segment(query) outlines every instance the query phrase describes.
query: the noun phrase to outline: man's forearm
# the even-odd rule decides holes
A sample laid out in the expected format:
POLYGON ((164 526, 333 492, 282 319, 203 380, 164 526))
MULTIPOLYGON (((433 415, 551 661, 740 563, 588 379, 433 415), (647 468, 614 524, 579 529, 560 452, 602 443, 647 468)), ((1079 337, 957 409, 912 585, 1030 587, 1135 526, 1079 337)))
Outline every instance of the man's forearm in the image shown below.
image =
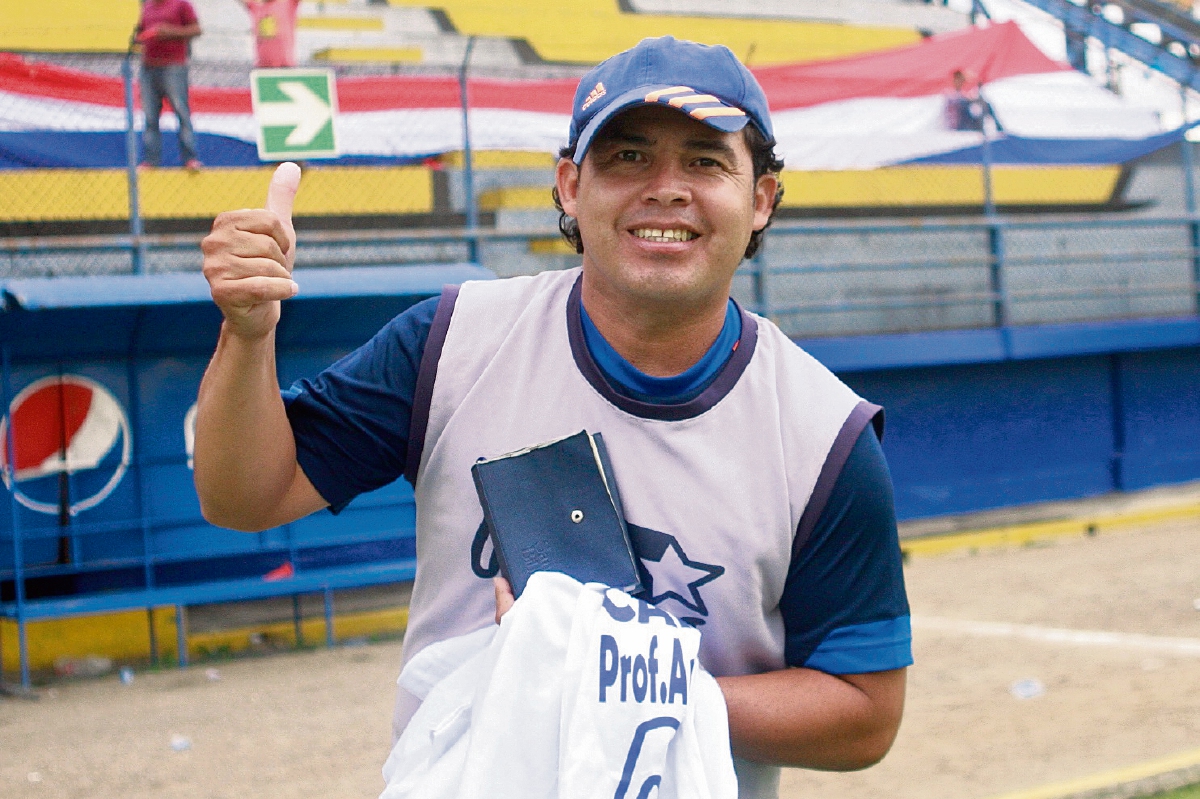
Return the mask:
POLYGON ((295 483, 303 477, 296 464, 295 445, 275 374, 274 333, 251 341, 231 334, 223 327, 218 346, 200 387, 196 425, 195 480, 204 516, 217 525, 244 530, 259 530, 293 520, 317 508, 293 506, 295 483))
POLYGON ((201 29, 199 24, 185 25, 178 25, 170 23, 162 23, 155 26, 156 38, 164 39, 189 39, 201 35, 201 29))
POLYGON ((888 752, 898 729, 903 708, 906 670, 838 676, 809 669, 796 668, 753 675, 718 678, 728 709, 731 742, 734 754, 748 760, 814 769, 845 771, 864 768, 877 762, 888 752))

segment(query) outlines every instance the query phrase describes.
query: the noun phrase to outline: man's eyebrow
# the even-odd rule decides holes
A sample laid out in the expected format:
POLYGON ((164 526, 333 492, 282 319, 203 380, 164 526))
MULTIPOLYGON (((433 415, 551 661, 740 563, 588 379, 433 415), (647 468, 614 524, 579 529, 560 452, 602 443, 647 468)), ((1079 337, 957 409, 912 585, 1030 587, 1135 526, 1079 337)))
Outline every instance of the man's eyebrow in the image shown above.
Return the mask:
POLYGON ((647 136, 616 130, 604 134, 598 138, 597 143, 612 144, 649 144, 651 140, 647 136))
POLYGON ((689 149, 719 154, 724 156, 730 160, 736 162, 737 158, 736 150, 723 139, 695 139, 687 141, 685 146, 689 149))
MULTIPOLYGON (((737 162, 737 154, 735 149, 724 140, 715 138, 699 138, 686 141, 684 147, 690 150, 718 154, 733 162, 737 162)), ((652 143, 651 139, 645 135, 617 130, 607 133, 596 142, 611 145, 632 144, 640 144, 644 145, 652 143)))

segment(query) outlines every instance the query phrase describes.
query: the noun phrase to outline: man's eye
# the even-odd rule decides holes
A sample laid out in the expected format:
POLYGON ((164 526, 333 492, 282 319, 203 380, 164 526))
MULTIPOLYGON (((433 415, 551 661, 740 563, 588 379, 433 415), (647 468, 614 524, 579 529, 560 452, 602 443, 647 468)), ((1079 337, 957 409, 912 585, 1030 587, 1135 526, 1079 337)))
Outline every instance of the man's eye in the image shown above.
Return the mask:
POLYGON ((721 165, 716 159, 705 157, 696 159, 696 165, 702 167, 716 167, 721 165))
POLYGON ((633 162, 638 160, 640 155, 637 151, 629 150, 622 150, 617 152, 616 159, 620 161, 633 162))

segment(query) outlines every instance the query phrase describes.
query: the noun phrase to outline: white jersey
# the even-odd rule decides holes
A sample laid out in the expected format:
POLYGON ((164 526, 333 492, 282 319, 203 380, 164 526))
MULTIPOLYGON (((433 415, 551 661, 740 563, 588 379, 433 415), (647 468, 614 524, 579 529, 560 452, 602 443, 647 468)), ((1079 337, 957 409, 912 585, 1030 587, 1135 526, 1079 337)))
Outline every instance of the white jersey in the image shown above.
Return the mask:
POLYGON ((394 747, 383 770, 387 786, 379 799, 494 799, 544 797, 579 799, 634 799, 652 794, 658 799, 737 799, 738 787, 731 757, 725 702, 716 680, 695 663, 700 634, 663 613, 647 614, 645 604, 615 589, 585 586, 562 574, 536 573, 500 625, 430 645, 406 665, 399 684, 424 701, 394 747))
MULTIPOLYGON (((493 624, 494 592, 483 568, 489 554, 476 538, 483 518, 470 471, 473 462, 584 430, 604 435, 630 531, 649 580, 647 600, 701 629, 700 661, 715 676, 756 673, 784 668, 784 628, 779 606, 800 522, 831 448, 852 414, 866 422, 862 399, 767 320, 744 313, 739 345, 715 380, 697 399, 677 406, 648 405, 624 398, 610 388, 586 349, 578 314, 580 269, 496 281, 467 283, 444 299, 426 346, 414 410, 414 430, 425 430, 410 443, 421 452, 415 488, 418 568, 404 647, 406 661, 430 644, 493 624), (428 403, 428 419, 421 419, 423 391, 428 403)), ((398 736, 419 703, 401 689, 394 729, 398 736)))

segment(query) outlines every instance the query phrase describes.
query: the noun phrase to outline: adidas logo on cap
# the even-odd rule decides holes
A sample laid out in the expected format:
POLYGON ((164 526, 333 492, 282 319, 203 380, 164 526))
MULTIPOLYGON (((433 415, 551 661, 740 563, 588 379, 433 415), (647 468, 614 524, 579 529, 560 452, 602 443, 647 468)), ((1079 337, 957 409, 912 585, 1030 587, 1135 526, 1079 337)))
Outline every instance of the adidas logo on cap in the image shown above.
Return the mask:
POLYGON ((602 82, 596 83, 596 85, 588 95, 582 105, 580 110, 584 111, 597 100, 606 95, 606 90, 602 82))

